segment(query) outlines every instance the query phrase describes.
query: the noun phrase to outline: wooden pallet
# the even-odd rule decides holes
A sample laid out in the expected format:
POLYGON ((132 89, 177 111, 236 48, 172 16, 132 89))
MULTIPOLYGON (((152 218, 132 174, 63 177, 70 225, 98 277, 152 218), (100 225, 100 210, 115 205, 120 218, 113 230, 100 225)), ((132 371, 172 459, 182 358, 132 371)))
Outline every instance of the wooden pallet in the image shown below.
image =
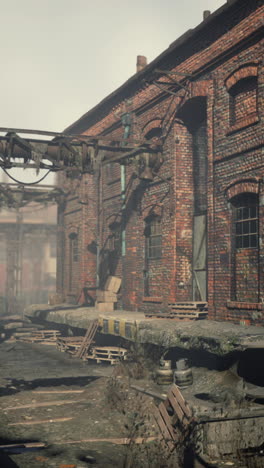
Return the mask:
POLYGON ((96 360, 97 363, 100 363, 102 361, 107 361, 113 364, 126 359, 127 351, 126 349, 117 347, 94 347, 86 357, 86 359, 91 359, 96 360))
POLYGON ((201 302, 185 302, 169 303, 168 306, 172 309, 178 309, 182 310, 187 309, 188 311, 190 310, 207 311, 208 309, 208 304, 207 302, 203 302, 199 301, 201 302))
POLYGON ((145 316, 149 318, 154 318, 169 319, 180 320, 184 321, 185 320, 197 320, 206 319, 208 315, 208 312, 204 311, 181 310, 172 310, 174 311, 166 312, 147 312, 146 311, 145 316))
POLYGON ((97 355, 99 354, 106 355, 110 355, 114 357, 125 357, 127 353, 127 349, 118 347, 100 347, 96 346, 92 348, 92 353, 97 355))
POLYGON ((56 345, 58 337, 60 336, 60 332, 57 330, 40 330, 29 333, 24 336, 20 336, 19 339, 20 341, 24 341, 29 343, 48 344, 56 345))
POLYGON ((160 403, 158 407, 154 407, 154 416, 160 431, 160 441, 171 451, 175 449, 176 443, 180 440, 181 432, 192 422, 192 412, 187 402, 186 402, 177 386, 173 384, 170 389, 164 402, 160 403))
POLYGON ((74 352, 73 350, 75 350, 75 352, 80 347, 83 341, 84 336, 77 336, 73 337, 58 337, 56 345, 58 350, 64 352, 74 352))
POLYGON ((112 365, 116 365, 114 364, 118 363, 118 359, 105 358, 101 357, 102 358, 91 356, 92 355, 88 355, 86 358, 87 360, 91 360, 96 361, 97 364, 104 362, 108 362, 112 365))

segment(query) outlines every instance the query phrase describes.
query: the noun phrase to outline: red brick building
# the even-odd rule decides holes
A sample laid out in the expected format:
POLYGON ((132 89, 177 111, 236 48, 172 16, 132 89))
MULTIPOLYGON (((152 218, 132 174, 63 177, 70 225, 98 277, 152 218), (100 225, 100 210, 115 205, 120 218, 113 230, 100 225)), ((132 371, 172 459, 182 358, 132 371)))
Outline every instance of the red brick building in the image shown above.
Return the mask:
POLYGON ((81 179, 61 179, 69 194, 59 207, 60 247, 58 258, 58 291, 82 301, 83 288, 93 297, 95 287, 102 287, 109 273, 123 278, 119 307, 132 311, 167 310, 171 302, 208 301, 210 319, 262 324, 264 316, 264 183, 263 124, 264 77, 263 62, 263 3, 257 0, 231 0, 211 15, 206 14, 202 23, 179 38, 149 65, 139 58, 139 71, 124 84, 68 128, 65 133, 92 135, 129 143, 136 140, 145 141, 161 149, 157 154, 146 153, 120 161, 107 162, 108 155, 102 152, 97 155, 98 167, 93 174, 84 174, 81 179))

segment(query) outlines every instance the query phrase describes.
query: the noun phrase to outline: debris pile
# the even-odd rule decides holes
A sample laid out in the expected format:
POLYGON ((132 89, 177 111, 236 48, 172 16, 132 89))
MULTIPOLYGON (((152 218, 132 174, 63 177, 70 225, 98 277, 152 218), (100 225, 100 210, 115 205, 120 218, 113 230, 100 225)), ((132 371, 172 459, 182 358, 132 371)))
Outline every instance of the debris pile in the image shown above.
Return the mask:
POLYGON ((57 349, 63 352, 67 352, 72 355, 80 358, 84 360, 95 360, 98 364, 104 361, 108 361, 112 364, 116 363, 127 358, 127 350, 123 348, 112 346, 95 346, 94 338, 98 327, 98 320, 93 320, 90 324, 85 335, 86 336, 81 336, 65 337, 59 336, 57 339, 57 349))
POLYGON ((1 339, 8 339, 10 342, 20 340, 26 341, 32 339, 30 338, 36 335, 39 335, 42 331, 43 326, 31 323, 29 319, 25 318, 20 315, 7 315, 1 317, 1 339))

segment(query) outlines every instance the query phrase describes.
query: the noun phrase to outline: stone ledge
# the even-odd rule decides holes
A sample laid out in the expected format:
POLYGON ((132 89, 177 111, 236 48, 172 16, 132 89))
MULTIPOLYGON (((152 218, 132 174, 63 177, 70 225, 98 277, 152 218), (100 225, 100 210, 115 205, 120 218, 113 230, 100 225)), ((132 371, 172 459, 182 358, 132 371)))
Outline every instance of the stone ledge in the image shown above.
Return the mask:
POLYGON ((250 303, 235 301, 227 301, 226 305, 228 307, 226 308, 236 309, 255 310, 263 310, 264 303, 250 303))
MULTIPOLYGON (((125 326, 126 322, 132 322, 136 327, 137 331, 134 338, 121 332, 117 335, 130 341, 136 341, 141 344, 150 344, 167 348, 178 347, 183 349, 202 350, 218 355, 224 355, 236 350, 244 349, 243 344, 246 338, 250 341, 256 342, 264 339, 264 327, 235 325, 229 322, 218 322, 211 320, 202 320, 180 321, 168 319, 150 319, 145 317, 144 313, 121 310, 111 311, 101 314, 93 307, 83 307, 75 308, 70 305, 53 308, 55 307, 44 305, 35 305, 25 309, 25 315, 31 317, 32 321, 41 321, 47 325, 51 323, 54 329, 54 323, 67 325, 71 327, 87 329, 91 320, 102 318, 110 322, 114 320, 120 322, 120 330, 125 330, 125 326)), ((116 333, 107 333, 116 336, 116 333)))

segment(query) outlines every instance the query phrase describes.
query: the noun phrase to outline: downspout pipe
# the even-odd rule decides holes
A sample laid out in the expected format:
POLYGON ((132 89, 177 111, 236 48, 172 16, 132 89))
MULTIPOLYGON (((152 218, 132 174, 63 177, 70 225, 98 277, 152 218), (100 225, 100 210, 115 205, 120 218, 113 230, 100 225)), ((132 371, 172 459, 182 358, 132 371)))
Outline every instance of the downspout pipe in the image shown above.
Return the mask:
POLYGON ((121 240, 121 251, 122 257, 124 257, 126 253, 126 238, 125 221, 124 217, 125 209, 125 199, 126 179, 126 175, 125 166, 121 164, 121 193, 122 207, 121 205, 122 213, 122 217, 123 223, 122 221, 121 240))

